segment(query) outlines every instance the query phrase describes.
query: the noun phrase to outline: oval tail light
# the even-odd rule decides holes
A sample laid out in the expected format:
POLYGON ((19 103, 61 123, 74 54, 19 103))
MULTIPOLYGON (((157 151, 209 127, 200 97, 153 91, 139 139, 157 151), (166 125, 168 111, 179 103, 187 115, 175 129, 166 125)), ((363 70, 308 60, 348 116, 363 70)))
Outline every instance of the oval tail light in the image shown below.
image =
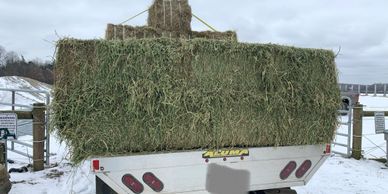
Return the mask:
POLYGON ((144 182, 145 183, 153 190, 156 192, 161 192, 163 190, 164 186, 161 180, 156 177, 153 173, 149 172, 148 172, 144 174, 142 178, 144 182))
POLYGON ((307 160, 305 161, 304 161, 298 169, 295 174, 297 178, 301 178, 307 173, 310 168, 311 168, 312 164, 311 160, 307 160))
POLYGON ((142 193, 144 191, 144 187, 143 186, 136 178, 129 174, 127 174, 122 177, 122 183, 130 189, 133 193, 138 194, 142 193))
POLYGON ((288 163, 281 172, 280 174, 280 178, 283 180, 287 179, 294 170, 296 169, 297 165, 295 161, 292 161, 288 163))

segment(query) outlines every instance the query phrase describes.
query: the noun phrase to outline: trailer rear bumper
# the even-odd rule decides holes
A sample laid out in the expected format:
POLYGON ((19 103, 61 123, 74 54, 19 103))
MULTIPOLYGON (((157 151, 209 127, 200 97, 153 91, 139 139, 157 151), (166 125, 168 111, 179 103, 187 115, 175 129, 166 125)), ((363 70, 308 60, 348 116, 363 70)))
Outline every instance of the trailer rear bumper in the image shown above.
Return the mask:
POLYGON ((97 177, 117 193, 157 193, 153 187, 156 185, 157 189, 161 186, 157 182, 160 181, 162 185, 162 189, 159 193, 199 193, 208 194, 211 189, 216 189, 220 187, 227 190, 236 189, 235 186, 246 186, 247 191, 268 190, 268 189, 285 188, 305 185, 312 177, 329 155, 327 145, 309 145, 307 146, 273 147, 263 148, 248 148, 248 154, 244 151, 239 152, 235 150, 232 152, 216 152, 210 153, 210 158, 208 152, 201 151, 144 155, 117 157, 105 157, 92 159, 92 168, 95 172, 97 177), (130 184, 142 186, 141 192, 130 188, 130 184), (224 169, 217 174, 217 171, 209 170, 215 166, 224 169), (147 180, 147 175, 151 175, 152 180, 147 180), (220 184, 215 188, 211 186, 215 184, 220 184), (238 180, 247 180, 244 182, 238 182, 238 180), (156 182, 153 186, 151 182, 156 182), (154 180, 152 176, 156 176, 154 180))

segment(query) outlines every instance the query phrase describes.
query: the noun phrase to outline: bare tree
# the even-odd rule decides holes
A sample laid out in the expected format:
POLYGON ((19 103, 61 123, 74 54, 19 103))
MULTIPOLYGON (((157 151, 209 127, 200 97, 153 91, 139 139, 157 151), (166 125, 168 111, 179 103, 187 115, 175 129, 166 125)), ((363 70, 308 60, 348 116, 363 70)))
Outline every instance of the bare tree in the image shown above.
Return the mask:
POLYGON ((5 56, 5 62, 8 64, 16 63, 16 62, 20 61, 20 57, 19 56, 16 52, 12 51, 8 52, 7 52, 5 56))
POLYGON ((5 59, 6 51, 0 44, 0 66, 6 65, 5 64, 5 59))

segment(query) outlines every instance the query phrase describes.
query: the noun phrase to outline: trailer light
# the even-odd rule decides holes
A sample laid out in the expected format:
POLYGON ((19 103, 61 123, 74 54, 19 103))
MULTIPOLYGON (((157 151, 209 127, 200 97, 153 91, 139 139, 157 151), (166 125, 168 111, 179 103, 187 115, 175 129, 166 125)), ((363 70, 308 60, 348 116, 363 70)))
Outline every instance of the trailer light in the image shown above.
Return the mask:
POLYGON ((287 179, 294 170, 296 169, 297 165, 295 161, 290 161, 292 162, 289 162, 281 172, 280 174, 280 178, 283 180, 287 179))
POLYGON ((324 154, 325 153, 326 154, 330 154, 331 152, 331 144, 327 144, 326 147, 324 154))
POLYGON ((302 178, 307 172, 311 167, 312 166, 312 162, 309 160, 305 160, 307 161, 304 161, 298 169, 295 174, 297 178, 302 178))
POLYGON ((122 177, 122 183, 130 189, 133 193, 138 194, 142 193, 144 191, 144 187, 143 186, 136 178, 129 174, 127 174, 122 177))
POLYGON ((97 171, 100 170, 100 165, 99 160, 93 160, 92 163, 92 167, 93 171, 97 171))
POLYGON ((152 189, 156 192, 161 192, 163 190, 164 186, 161 180, 156 177, 153 173, 149 172, 148 172, 144 174, 142 178, 145 183, 152 189))

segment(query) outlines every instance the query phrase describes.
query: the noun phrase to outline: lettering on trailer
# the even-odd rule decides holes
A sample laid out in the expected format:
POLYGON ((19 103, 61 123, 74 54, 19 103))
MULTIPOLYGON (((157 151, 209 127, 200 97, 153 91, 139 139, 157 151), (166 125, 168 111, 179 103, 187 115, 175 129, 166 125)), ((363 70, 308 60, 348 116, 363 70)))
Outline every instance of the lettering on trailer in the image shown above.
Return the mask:
POLYGON ((249 156, 249 150, 247 149, 227 149, 223 150, 212 150, 206 151, 206 152, 202 154, 202 158, 219 158, 230 157, 234 157, 249 156))
POLYGON ((385 113, 383 112, 375 112, 375 130, 376 134, 380 134, 385 133, 383 132, 387 129, 385 129, 385 113))
POLYGON ((0 113, 0 128, 6 128, 8 129, 10 133, 14 133, 16 136, 17 132, 17 115, 14 113, 0 113))

